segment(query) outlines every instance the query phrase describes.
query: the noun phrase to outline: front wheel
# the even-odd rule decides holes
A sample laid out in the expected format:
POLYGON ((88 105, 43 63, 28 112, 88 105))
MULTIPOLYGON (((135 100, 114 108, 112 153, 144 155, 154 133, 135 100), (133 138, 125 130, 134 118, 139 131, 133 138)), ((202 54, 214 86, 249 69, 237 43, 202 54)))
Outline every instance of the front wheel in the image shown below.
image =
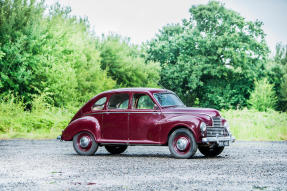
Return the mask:
POLYGON ((73 137, 73 146, 76 152, 81 155, 92 155, 97 151, 98 147, 98 143, 96 143, 96 142, 93 135, 91 133, 87 132, 81 132, 77 134, 73 137))
POLYGON ((212 147, 202 147, 202 146, 198 148, 199 150, 204 156, 209 157, 215 157, 221 153, 222 153, 222 152, 224 149, 224 147, 220 147, 216 146, 212 147))
POLYGON ((189 130, 184 128, 179 128, 181 129, 176 129, 170 136, 168 142, 169 149, 173 157, 174 156, 176 158, 185 159, 190 158, 196 153, 197 149, 197 144, 193 135, 189 130))
POLYGON ((124 152, 127 148, 127 145, 108 145, 106 147, 105 145, 105 149, 110 153, 113 154, 120 154, 124 152))

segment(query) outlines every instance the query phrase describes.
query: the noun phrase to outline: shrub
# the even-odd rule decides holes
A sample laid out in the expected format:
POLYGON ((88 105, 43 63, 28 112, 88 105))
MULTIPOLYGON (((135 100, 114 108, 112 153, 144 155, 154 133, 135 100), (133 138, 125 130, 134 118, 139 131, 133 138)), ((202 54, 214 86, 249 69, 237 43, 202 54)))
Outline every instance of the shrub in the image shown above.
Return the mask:
POLYGON ((44 94, 34 98, 32 104, 32 110, 25 110, 25 105, 23 104, 23 100, 15 97, 12 94, 1 99, 0 100, 0 138, 56 138, 67 125, 76 111, 75 109, 69 109, 57 108, 47 104, 45 100, 49 98, 48 96, 44 94))
POLYGON ((277 98, 274 89, 273 90, 274 85, 269 83, 265 77, 264 79, 255 82, 255 88, 253 92, 251 93, 250 98, 248 101, 248 103, 252 106, 250 107, 259 111, 266 111, 269 109, 274 109, 276 105, 277 101, 277 98))

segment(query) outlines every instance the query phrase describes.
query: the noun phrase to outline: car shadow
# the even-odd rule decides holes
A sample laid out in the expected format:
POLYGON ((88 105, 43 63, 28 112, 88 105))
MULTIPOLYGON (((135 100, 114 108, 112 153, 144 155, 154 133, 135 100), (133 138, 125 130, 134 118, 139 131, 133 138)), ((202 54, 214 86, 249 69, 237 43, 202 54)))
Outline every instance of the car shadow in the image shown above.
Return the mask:
MULTIPOLYGON (((100 153, 96 153, 95 155, 87 156, 83 156, 76 154, 66 154, 68 155, 84 157, 106 157, 104 158, 111 157, 109 158, 117 157, 136 158, 159 158, 174 159, 178 160, 178 159, 173 157, 172 155, 168 154, 124 154, 126 153, 118 154, 100 153)), ((189 159, 197 160, 195 159, 199 159, 203 160, 206 159, 210 160, 215 159, 221 159, 228 158, 223 156, 211 157, 207 157, 200 155, 196 155, 189 159)))

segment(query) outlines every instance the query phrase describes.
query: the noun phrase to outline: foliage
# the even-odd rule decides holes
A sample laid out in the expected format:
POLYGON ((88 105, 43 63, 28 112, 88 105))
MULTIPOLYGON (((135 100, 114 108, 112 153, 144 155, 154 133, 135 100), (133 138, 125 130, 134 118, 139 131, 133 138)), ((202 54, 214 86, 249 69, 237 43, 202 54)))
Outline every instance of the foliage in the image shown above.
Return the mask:
MULTIPOLYGON (((33 98, 33 109, 29 111, 26 110, 22 100, 20 100, 12 96, 6 97, 0 101, 0 139, 7 138, 54 138, 59 135, 69 122, 76 111, 76 109, 64 109, 56 108, 50 105, 44 104, 44 100, 48 98, 44 95, 33 98)), ((226 110, 220 112, 227 119, 233 134, 237 140, 270 140, 274 141, 283 140, 287 140, 287 114, 270 110, 266 112, 260 112, 253 110, 243 109, 245 110, 226 110)))
POLYGON ((37 3, 33 0, 29 1, 15 0, 7 1, 1 0, 0 3, 0 72, 1 79, 0 86, 0 93, 7 95, 10 90, 21 95, 24 99, 25 102, 31 99, 31 94, 37 93, 34 87, 35 83, 39 78, 38 73, 33 72, 40 68, 42 58, 38 54, 41 49, 43 42, 41 36, 44 32, 40 26, 44 10, 43 2, 37 3))
POLYGON ((286 111, 287 109, 287 45, 285 45, 285 47, 281 44, 277 44, 276 48, 276 52, 275 59, 274 57, 275 62, 279 64, 279 68, 281 65, 281 69, 280 73, 278 70, 278 74, 281 74, 281 79, 277 81, 281 82, 280 83, 280 87, 277 82, 276 84, 278 88, 277 87, 277 91, 279 96, 279 109, 284 110, 286 111), (278 90, 279 88, 279 92, 278 90))
POLYGON ((57 5, 50 14, 51 16, 47 22, 48 32, 47 43, 44 47, 43 53, 46 58, 50 58, 45 63, 50 66, 46 69, 47 73, 46 80, 43 80, 41 86, 44 92, 46 92, 52 95, 56 106, 64 106, 71 102, 74 106, 74 102, 85 102, 99 92, 115 87, 115 82, 107 76, 106 71, 103 71, 100 67, 100 52, 96 47, 97 39, 90 35, 89 32, 88 23, 84 20, 79 20, 74 17, 70 17, 67 11, 60 8, 57 5))
POLYGON ((252 108, 257 110, 260 111, 266 111, 269 109, 274 109, 276 105, 277 101, 277 98, 274 90, 274 86, 268 82, 266 78, 263 79, 255 82, 255 88, 253 92, 251 93, 250 98, 248 101, 252 108))
POLYGON ((266 63, 266 76, 268 77, 268 81, 272 84, 274 85, 274 89, 278 98, 278 102, 276 108, 277 110, 286 111, 287 109, 287 94, 286 90, 287 84, 287 74, 286 76, 287 70, 287 44, 285 47, 281 44, 277 44, 276 48, 276 52, 275 56, 266 63))
POLYGON ((145 63, 144 59, 140 57, 141 53, 136 47, 120 39, 120 37, 114 38, 106 38, 100 39, 91 32, 87 19, 78 18, 70 15, 70 8, 62 8, 59 4, 55 4, 48 11, 43 2, 20 0, 10 0, 4 1, 0 0, 0 74, 1 78, 0 85, 0 98, 13 92, 22 98, 27 108, 31 109, 33 98, 42 94, 46 95, 48 103, 58 107, 77 106, 81 105, 89 99, 102 91, 116 87, 127 86, 156 86, 159 78, 159 65, 153 62, 145 63))
POLYGON ((265 40, 265 35, 261 27, 263 23, 258 21, 254 22, 247 21, 237 13, 226 8, 218 2, 211 1, 206 5, 193 6, 190 10, 191 15, 189 20, 183 20, 181 24, 171 24, 162 28, 155 38, 146 44, 147 60, 158 61, 161 65, 161 77, 160 81, 161 85, 176 92, 185 100, 190 100, 193 102, 198 98, 201 106, 206 106, 218 108, 231 108, 246 106, 250 91, 253 87, 253 80, 263 77, 264 64, 266 61, 268 50, 265 40))
POLYGON ((2 132, 0 138, 17 138, 21 137, 40 138, 55 138, 66 126, 76 110, 56 108, 45 103, 46 95, 42 95, 38 97, 35 97, 32 103, 33 107, 30 111, 25 110, 25 105, 22 100, 18 99, 13 96, 7 96, 0 100, 0 132, 2 132))
POLYGON ((129 87, 156 87, 159 79, 159 73, 160 69, 159 64, 150 61, 146 63, 144 59, 140 57, 141 53, 136 46, 130 45, 128 41, 115 35, 111 35, 103 39, 101 46, 101 56, 102 60, 101 64, 101 68, 108 71, 108 75, 110 76, 117 82, 118 86, 129 87))
POLYGON ((96 37, 90 28, 88 20, 71 16, 71 8, 64 8, 57 4, 49 8, 44 5, 44 1, 28 0, 0 0, 0 138, 55 138, 64 128, 81 105, 96 94, 102 91, 116 87, 157 87, 160 79, 160 85, 168 89, 174 90, 188 104, 218 108, 241 108, 247 105, 248 98, 252 107, 263 112, 252 110, 229 110, 223 112, 230 124, 232 131, 238 139, 259 140, 287 140, 286 113, 279 113, 268 108, 275 108, 276 99, 275 95, 279 96, 276 109, 287 110, 287 46, 277 45, 275 58, 266 62, 268 51, 265 41, 265 35, 261 27, 263 23, 258 21, 252 22, 247 21, 237 13, 227 9, 219 3, 212 1, 205 5, 193 6, 190 10, 190 18, 177 24, 170 24, 163 27, 153 40, 141 47, 133 45, 126 39, 116 35, 96 37), (265 79, 259 80, 266 76, 271 84, 265 79))
POLYGON ((287 107, 287 64, 285 67, 285 71, 286 71, 283 77, 281 85, 281 92, 280 92, 282 96, 282 103, 283 101, 282 106, 284 103, 284 106, 283 106, 286 111, 287 107))
POLYGON ((229 110, 221 111, 222 116, 226 118, 230 126, 231 131, 237 140, 261 140, 259 141, 265 140, 274 141, 283 140, 287 140, 287 113, 283 113, 270 110, 266 112, 261 112, 254 110, 250 110, 244 109, 242 110, 229 110))

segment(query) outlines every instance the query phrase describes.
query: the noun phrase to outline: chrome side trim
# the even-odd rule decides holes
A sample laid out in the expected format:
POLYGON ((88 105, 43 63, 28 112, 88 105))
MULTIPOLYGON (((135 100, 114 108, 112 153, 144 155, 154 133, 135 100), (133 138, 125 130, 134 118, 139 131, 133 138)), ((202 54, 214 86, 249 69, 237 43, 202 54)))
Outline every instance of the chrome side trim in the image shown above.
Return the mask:
POLYGON ((148 113, 160 114, 161 112, 152 111, 150 112, 102 112, 90 113, 83 115, 85 116, 97 114, 105 114, 109 113, 110 114, 115 113, 119 113, 128 114, 133 113, 137 114, 148 113))
MULTIPOLYGON (((169 112, 153 111, 146 111, 140 112, 142 111, 137 112, 127 111, 126 112, 120 111, 119 112, 115 111, 108 111, 104 112, 97 112, 86 114, 85 115, 99 114, 112 113, 156 113, 171 114, 193 114, 195 113, 187 112, 169 112)), ((210 115, 202 113, 199 113, 197 114, 206 115, 212 119, 212 117, 210 115)))

